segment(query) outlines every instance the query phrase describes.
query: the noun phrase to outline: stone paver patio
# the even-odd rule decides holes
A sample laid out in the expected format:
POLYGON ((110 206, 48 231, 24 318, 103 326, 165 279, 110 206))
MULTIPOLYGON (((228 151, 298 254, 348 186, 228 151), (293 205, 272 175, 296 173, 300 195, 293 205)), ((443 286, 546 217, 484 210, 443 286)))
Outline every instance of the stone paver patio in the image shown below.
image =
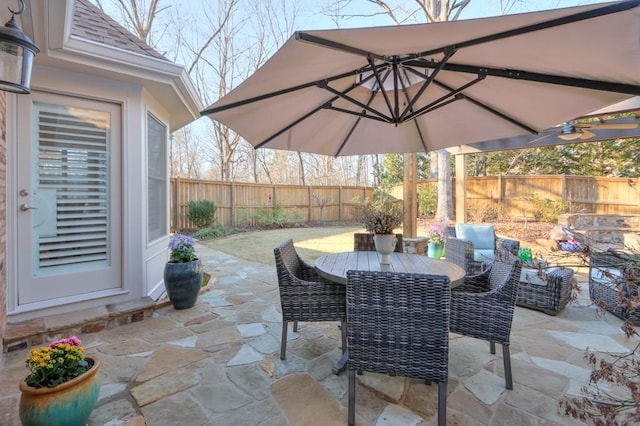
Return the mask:
MULTIPOLYGON (((195 308, 176 312, 171 306, 157 309, 151 319, 80 337, 87 351, 101 358, 102 386, 98 404, 91 417, 91 425, 328 425, 345 425, 347 416, 347 376, 331 374, 331 368, 340 356, 340 332, 336 323, 302 323, 297 334, 290 330, 286 362, 279 359, 281 324, 276 273, 273 266, 248 262, 198 245, 197 252, 216 281, 211 291, 201 295, 195 308)), ((512 359, 514 390, 505 390, 500 347, 492 356, 486 342, 455 335, 451 335, 448 410, 448 425, 573 425, 582 423, 558 414, 557 405, 561 395, 577 394, 588 381, 590 371, 583 359, 585 347, 608 352, 623 352, 635 346, 636 340, 627 341, 620 329, 621 321, 608 313, 598 317, 583 281, 581 295, 556 317, 517 307, 512 332, 512 359)), ((421 381, 366 373, 358 377, 357 406, 357 425, 435 425, 437 386, 427 386, 421 381)), ((0 375, 0 425, 18 425, 19 382, 27 374, 23 363, 28 351, 17 351, 6 355, 0 375)))

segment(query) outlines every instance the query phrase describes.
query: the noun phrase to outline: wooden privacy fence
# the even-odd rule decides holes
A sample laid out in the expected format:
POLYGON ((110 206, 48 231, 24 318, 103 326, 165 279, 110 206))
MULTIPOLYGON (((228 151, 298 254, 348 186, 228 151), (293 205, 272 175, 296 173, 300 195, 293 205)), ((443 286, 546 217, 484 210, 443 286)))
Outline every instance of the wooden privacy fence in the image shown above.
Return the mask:
MULTIPOLYGON (((467 212, 479 211, 498 205, 506 216, 516 219, 534 219, 541 200, 549 200, 555 203, 564 203, 564 207, 574 213, 585 213, 631 215, 640 215, 640 178, 619 178, 554 175, 539 175, 535 176, 466 177, 466 198, 467 212)), ((438 185, 434 179, 418 183, 419 188, 438 185)), ((394 195, 402 192, 402 187, 395 189, 394 195)), ((455 178, 454 180, 454 207, 455 205, 455 178)))
POLYGON ((196 228, 188 219, 188 201, 211 200, 217 205, 216 216, 216 223, 229 227, 249 227, 257 225, 255 215, 261 211, 272 212, 275 206, 288 213, 299 212, 305 222, 323 221, 334 222, 338 221, 349 222, 354 221, 355 205, 354 200, 359 197, 371 197, 373 189, 369 187, 278 185, 212 181, 178 178, 170 178, 170 194, 171 230, 194 230, 196 228))
MULTIPOLYGON (((354 200, 358 197, 371 197, 373 189, 369 187, 279 185, 209 181, 180 178, 171 178, 170 185, 171 230, 191 230, 195 228, 187 219, 187 205, 189 201, 212 200, 217 206, 217 223, 225 226, 248 227, 256 225, 254 215, 261 210, 272 211, 276 205, 288 213, 301 212, 304 221, 354 222, 354 200)), ((532 176, 466 177, 466 199, 468 212, 499 206, 505 214, 514 219, 535 219, 536 200, 548 200, 558 203, 563 202, 573 213, 586 213, 632 215, 640 215, 640 178, 614 178, 555 175, 532 176)), ((392 195, 402 199, 402 186, 392 189, 392 195)), ((435 179, 419 182, 419 187, 436 185, 435 179)))

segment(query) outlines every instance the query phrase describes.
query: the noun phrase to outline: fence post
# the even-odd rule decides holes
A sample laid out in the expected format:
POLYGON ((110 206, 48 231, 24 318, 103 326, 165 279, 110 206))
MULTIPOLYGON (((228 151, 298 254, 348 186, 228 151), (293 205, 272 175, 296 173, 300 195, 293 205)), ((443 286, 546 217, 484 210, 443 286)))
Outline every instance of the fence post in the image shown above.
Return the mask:
POLYGON ((272 218, 274 216, 276 201, 277 203, 276 192, 276 184, 272 185, 272 196, 271 213, 272 218))
POLYGON ((338 191, 338 221, 342 221, 342 186, 339 186, 338 191))
POLYGON ((179 176, 174 179, 174 198, 173 207, 174 229, 177 233, 180 231, 180 227, 181 219, 179 202, 180 198, 180 193, 181 183, 179 176))
POLYGON ((561 202, 564 201, 568 201, 567 198, 566 176, 564 173, 563 173, 561 176, 561 202))
POLYGON ((231 202, 230 211, 230 226, 235 227, 236 225, 236 220, 235 199, 235 183, 233 180, 230 185, 230 204, 231 202))
POLYGON ((310 184, 308 187, 308 222, 311 222, 312 216, 312 187, 310 184))

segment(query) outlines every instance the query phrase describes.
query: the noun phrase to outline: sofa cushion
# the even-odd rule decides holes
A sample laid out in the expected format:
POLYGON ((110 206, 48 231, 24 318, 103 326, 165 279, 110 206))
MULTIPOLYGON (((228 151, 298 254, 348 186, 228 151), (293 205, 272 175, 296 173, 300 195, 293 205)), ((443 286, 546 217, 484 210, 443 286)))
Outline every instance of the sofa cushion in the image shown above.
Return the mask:
POLYGON ((595 267, 591 268, 590 275, 591 280, 595 281, 602 284, 605 284, 611 287, 616 287, 614 281, 618 281, 618 279, 622 278, 622 270, 617 268, 611 268, 595 267))
POLYGON ((474 245, 474 250, 495 250, 495 233, 493 225, 481 225, 461 224, 459 223, 455 225, 456 227, 456 237, 462 239, 471 241, 474 245))

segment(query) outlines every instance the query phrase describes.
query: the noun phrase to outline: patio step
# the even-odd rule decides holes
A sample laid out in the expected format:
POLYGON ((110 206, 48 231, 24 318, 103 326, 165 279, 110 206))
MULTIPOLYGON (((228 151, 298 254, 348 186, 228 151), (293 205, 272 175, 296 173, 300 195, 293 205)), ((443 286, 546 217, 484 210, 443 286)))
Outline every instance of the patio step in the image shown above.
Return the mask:
POLYGON ((3 353, 7 353, 44 345, 54 340, 64 337, 98 332, 123 325, 141 321, 151 316, 156 306, 156 302, 151 297, 144 297, 132 301, 63 314, 49 316, 16 323, 8 323, 3 340, 3 353))
MULTIPOLYGON (((141 321, 152 316, 155 309, 166 306, 171 303, 164 293, 157 301, 147 296, 132 301, 115 304, 111 304, 101 307, 72 312, 64 314, 54 315, 16 323, 8 323, 3 340, 3 353, 7 353, 44 345, 63 337, 94 333, 141 321)), ((206 283, 200 290, 200 294, 207 292, 215 285, 217 279, 205 271, 204 279, 206 283)))

